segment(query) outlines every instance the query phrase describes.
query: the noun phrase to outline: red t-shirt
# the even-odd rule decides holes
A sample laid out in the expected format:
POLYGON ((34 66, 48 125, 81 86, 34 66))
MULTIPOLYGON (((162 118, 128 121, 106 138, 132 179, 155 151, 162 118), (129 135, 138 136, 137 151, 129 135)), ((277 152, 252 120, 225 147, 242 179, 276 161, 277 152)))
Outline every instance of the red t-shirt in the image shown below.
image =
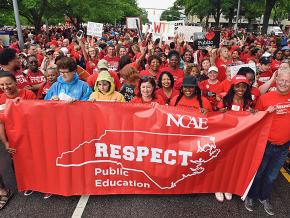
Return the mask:
POLYGON ((281 63, 282 62, 275 59, 272 59, 271 68, 272 72, 276 71, 279 67, 281 63))
POLYGON ((167 67, 165 68, 163 68, 162 71, 159 72, 161 72, 166 71, 172 74, 174 78, 175 81, 178 79, 182 78, 183 80, 184 74, 183 70, 178 68, 175 70, 171 69, 173 68, 167 67))
MULTIPOLYGON (((241 111, 245 110, 243 108, 243 104, 234 103, 233 101, 231 108, 228 108, 228 110, 235 111, 241 111)), ((223 102, 224 101, 222 101, 218 102, 218 105, 217 105, 219 109, 224 108, 225 106, 223 102)), ((248 109, 247 107, 246 109, 248 109)))
POLYGON ((220 83, 219 84, 216 90, 216 93, 222 96, 225 96, 228 92, 230 89, 232 84, 230 83, 232 82, 226 79, 224 80, 220 83))
POLYGON ((108 61, 109 71, 117 71, 119 66, 120 57, 114 56, 116 57, 110 57, 106 56, 102 59, 106 59, 104 60, 108 61))
POLYGON ((232 64, 232 60, 227 60, 225 61, 218 57, 215 62, 216 66, 217 67, 219 72, 218 73, 218 78, 216 78, 220 81, 222 81, 226 79, 226 67, 231 64, 232 64))
POLYGON ((252 104, 255 105, 256 105, 257 102, 260 96, 260 92, 258 88, 256 87, 252 87, 251 92, 252 100, 253 100, 252 104))
MULTIPOLYGON (((198 100, 197 97, 195 97, 190 99, 186 99, 183 95, 177 105, 178 106, 189 108, 200 109, 200 105, 198 100)), ((205 97, 201 96, 202 104, 203 108, 208 109, 210 111, 212 111, 212 107, 209 101, 205 97)), ((174 106, 176 101, 178 97, 179 96, 174 96, 170 102, 170 106, 174 106)))
MULTIPOLYGON (((121 84, 118 76, 116 72, 109 71, 110 74, 114 81, 115 87, 115 91, 116 91, 120 90, 121 86, 121 84)), ((88 83, 91 88, 94 88, 96 80, 97 80, 98 76, 98 72, 97 72, 95 73, 94 73, 88 77, 86 82, 88 83)))
POLYGON ((47 82, 43 83, 42 85, 38 90, 37 95, 37 99, 44 99, 45 96, 50 88, 52 84, 47 82))
POLYGON ((156 102, 154 103, 159 103, 160 105, 164 105, 165 103, 162 97, 158 95, 156 95, 156 98, 151 100, 150 102, 144 102, 142 98, 142 97, 135 96, 130 102, 133 103, 143 103, 148 104, 152 103, 156 102))
POLYGON ((28 82, 32 85, 36 85, 42 83, 46 81, 45 77, 41 71, 39 71, 35 73, 32 73, 29 69, 27 75, 27 77, 26 75, 28 82))
POLYGON ((17 88, 22 89, 28 86, 30 86, 30 83, 24 75, 24 74, 18 71, 17 70, 14 74, 16 78, 17 88))
POLYGON ((173 88, 172 91, 171 95, 169 97, 167 96, 166 95, 161 87, 160 90, 159 88, 156 92, 156 96, 157 95, 161 96, 163 100, 165 103, 169 103, 172 99, 173 98, 178 95, 179 95, 179 91, 173 88))
POLYGON ((268 70, 270 71, 261 72, 260 75, 259 81, 263 82, 263 83, 267 82, 271 78, 273 74, 272 70, 268 70))
POLYGON ((18 97, 19 97, 24 100, 31 100, 36 99, 36 96, 32 91, 24 89, 20 89, 18 95, 13 98, 11 98, 7 97, 5 93, 2 93, 0 96, 0 105, 5 104, 7 99, 14 99, 18 97))
POLYGON ((96 59, 92 61, 86 61, 86 70, 89 74, 93 74, 94 69, 96 68, 98 63, 98 59, 96 59))
POLYGON ((276 106, 276 111, 272 113, 271 114, 273 118, 271 127, 268 139, 273 143, 278 145, 282 145, 289 141, 290 139, 290 127, 289 123, 290 117, 290 94, 289 92, 286 96, 281 94, 276 91, 272 91, 265 94, 261 96, 260 97, 256 105, 256 109, 261 110, 265 110, 270 106, 276 106))
POLYGON ((217 108, 217 103, 218 103, 215 96, 209 94, 212 93, 217 93, 218 91, 219 86, 220 82, 219 81, 215 84, 210 84, 207 79, 203 81, 199 82, 199 86, 202 92, 202 95, 207 98, 210 102, 214 110, 218 109, 217 108))

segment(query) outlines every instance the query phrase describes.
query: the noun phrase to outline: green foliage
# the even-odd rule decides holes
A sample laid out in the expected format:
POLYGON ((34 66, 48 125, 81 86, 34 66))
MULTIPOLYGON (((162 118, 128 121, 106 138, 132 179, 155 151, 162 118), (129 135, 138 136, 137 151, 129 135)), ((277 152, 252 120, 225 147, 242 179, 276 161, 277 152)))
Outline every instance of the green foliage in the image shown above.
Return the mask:
POLYGON ((178 8, 173 6, 174 7, 172 7, 167 10, 163 11, 161 15, 160 20, 165 20, 169 21, 180 20, 181 18, 181 13, 180 13, 178 8))
MULTIPOLYGON (((73 25, 77 26, 83 22, 92 21, 106 23, 111 23, 120 22, 125 23, 125 16, 140 16, 144 22, 147 22, 147 15, 146 11, 138 8, 136 0, 109 0, 105 1, 97 0, 30 0, 18 0, 19 12, 22 17, 25 17, 30 24, 34 25, 37 31, 46 19, 52 24, 63 23, 65 15, 76 21, 73 25)), ((1 15, 4 8, 6 13, 11 16, 0 16, 1 24, 15 25, 15 22, 12 18, 11 14, 14 15, 13 10, 12 0, 0 0, 1 15)))

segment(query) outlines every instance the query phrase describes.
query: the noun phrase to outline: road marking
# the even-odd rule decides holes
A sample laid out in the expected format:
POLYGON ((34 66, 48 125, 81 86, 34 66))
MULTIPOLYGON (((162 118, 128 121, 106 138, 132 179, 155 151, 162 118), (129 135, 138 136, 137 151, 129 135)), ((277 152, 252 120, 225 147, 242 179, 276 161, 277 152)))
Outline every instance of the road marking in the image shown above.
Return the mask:
POLYGON ((78 203, 76 207, 72 216, 72 218, 81 218, 87 203, 89 199, 90 195, 82 195, 80 198, 78 203))
POLYGON ((290 176, 284 168, 281 168, 280 171, 284 177, 285 177, 289 184, 290 182, 290 176))

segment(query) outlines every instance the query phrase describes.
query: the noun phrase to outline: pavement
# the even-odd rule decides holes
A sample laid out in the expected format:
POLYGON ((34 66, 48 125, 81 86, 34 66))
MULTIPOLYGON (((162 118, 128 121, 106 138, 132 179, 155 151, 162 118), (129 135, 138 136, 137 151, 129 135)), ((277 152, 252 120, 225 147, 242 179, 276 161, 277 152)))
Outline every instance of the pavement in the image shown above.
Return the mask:
MULTIPOLYGON (((239 196, 234 196, 232 201, 227 201, 221 204, 215 200, 214 194, 191 194, 187 195, 121 195, 99 196, 89 196, 87 204, 80 206, 85 209, 82 212, 82 217, 139 217, 198 217, 243 217, 247 218, 256 217, 265 217, 269 216, 264 211, 262 206, 258 201, 253 212, 249 212, 245 209, 242 201, 239 196)), ((14 196, 4 209, 0 211, 0 218, 18 218, 27 217, 32 218, 36 217, 47 218, 71 218, 74 213, 80 200, 80 196, 67 197, 57 196, 53 196, 48 199, 43 199, 43 193, 34 193, 29 196, 25 196, 21 193, 17 193, 15 178, 9 154, 5 151, 2 144, 0 144, 0 172, 3 173, 5 182, 8 187, 14 190, 14 196)), ((276 181, 272 196, 272 201, 275 211, 275 217, 290 217, 290 184, 281 173, 276 181)))

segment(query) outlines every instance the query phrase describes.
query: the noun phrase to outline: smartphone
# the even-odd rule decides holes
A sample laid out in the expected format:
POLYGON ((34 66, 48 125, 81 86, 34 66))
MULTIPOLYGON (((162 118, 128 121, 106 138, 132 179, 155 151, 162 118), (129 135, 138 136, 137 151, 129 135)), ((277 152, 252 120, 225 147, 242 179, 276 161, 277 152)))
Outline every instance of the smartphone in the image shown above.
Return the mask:
POLYGON ((76 35, 77 37, 77 38, 81 39, 83 36, 83 31, 81 30, 79 30, 76 35))

